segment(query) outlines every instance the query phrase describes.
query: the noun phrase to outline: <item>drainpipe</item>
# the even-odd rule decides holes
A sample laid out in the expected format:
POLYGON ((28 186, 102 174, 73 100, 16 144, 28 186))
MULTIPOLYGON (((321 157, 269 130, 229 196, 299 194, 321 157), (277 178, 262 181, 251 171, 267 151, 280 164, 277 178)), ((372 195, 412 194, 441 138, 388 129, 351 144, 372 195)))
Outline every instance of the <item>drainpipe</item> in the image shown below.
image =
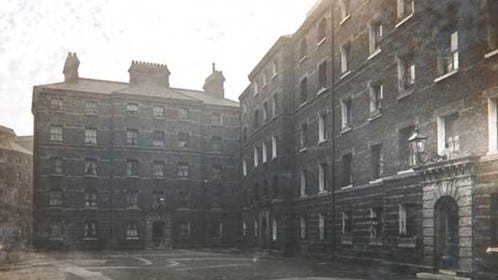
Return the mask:
POLYGON ((330 51, 331 55, 331 65, 332 65, 330 73, 331 75, 330 96, 331 100, 330 100, 332 111, 332 120, 331 131, 330 135, 331 139, 329 146, 331 151, 330 151, 332 171, 331 181, 332 185, 331 193, 332 199, 332 225, 331 232, 332 232, 331 257, 333 262, 335 260, 336 242, 336 230, 335 226, 336 212, 335 194, 336 178, 335 145, 335 65, 334 46, 335 48, 334 23, 335 19, 334 8, 336 1, 330 1, 331 18, 330 22, 331 30, 330 34, 331 42, 331 47, 330 51))

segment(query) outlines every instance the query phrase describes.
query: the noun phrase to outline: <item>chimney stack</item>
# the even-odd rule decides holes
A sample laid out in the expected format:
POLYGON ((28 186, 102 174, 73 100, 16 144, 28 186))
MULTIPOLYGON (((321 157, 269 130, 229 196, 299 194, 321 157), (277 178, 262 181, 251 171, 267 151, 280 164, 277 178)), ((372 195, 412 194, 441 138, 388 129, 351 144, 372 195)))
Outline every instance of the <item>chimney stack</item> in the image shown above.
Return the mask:
POLYGON ((224 98, 224 86, 225 78, 223 75, 222 71, 218 71, 217 72, 215 63, 213 63, 212 66, 212 71, 211 75, 206 78, 203 88, 206 94, 209 96, 217 98, 224 98))
POLYGON ((80 63, 76 53, 74 53, 68 52, 68 55, 65 61, 63 72, 65 78, 65 82, 78 82, 79 77, 78 72, 78 70, 80 63))

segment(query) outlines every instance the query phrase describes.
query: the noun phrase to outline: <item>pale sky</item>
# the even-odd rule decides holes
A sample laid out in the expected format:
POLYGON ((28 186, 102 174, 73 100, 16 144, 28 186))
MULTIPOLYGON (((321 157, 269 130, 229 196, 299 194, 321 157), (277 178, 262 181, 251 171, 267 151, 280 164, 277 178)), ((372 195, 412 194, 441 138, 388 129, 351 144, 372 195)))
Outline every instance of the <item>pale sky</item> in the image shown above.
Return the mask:
POLYGON ((172 74, 170 80, 172 86, 196 89, 201 89, 205 78, 210 74, 212 62, 216 62, 218 69, 223 71, 226 78, 225 96, 235 100, 248 84, 247 76, 279 36, 294 33, 317 0, 143 0, 139 1, 117 0, 1 0, 0 21, 0 124, 15 129, 17 135, 32 134, 33 120, 31 112, 32 85, 44 84, 63 81, 62 68, 67 51, 76 51, 81 62, 79 72, 81 77, 122 81, 128 81, 127 71, 132 59, 167 64, 172 74))

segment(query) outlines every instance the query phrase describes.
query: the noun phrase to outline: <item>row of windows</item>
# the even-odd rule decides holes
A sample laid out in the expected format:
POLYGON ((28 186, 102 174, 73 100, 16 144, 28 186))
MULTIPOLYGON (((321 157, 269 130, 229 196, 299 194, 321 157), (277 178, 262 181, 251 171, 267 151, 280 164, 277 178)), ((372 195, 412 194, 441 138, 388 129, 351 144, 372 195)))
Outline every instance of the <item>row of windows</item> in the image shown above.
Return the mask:
POLYGON ((19 156, 15 156, 8 157, 6 153, 4 151, 0 151, 0 162, 4 162, 8 161, 12 162, 16 161, 14 162, 19 165, 22 164, 30 165, 30 160, 29 158, 25 158, 23 161, 23 158, 19 156))
MULTIPOLYGON (((269 77, 270 77, 271 74, 271 81, 272 80, 277 76, 278 72, 278 63, 276 59, 274 59, 271 64, 271 69, 265 69, 262 71, 263 73, 261 76, 261 84, 264 89, 267 85, 268 85, 270 81, 269 77)), ((260 90, 258 81, 258 77, 253 83, 253 94, 256 95, 258 94, 260 90)))
MULTIPOLYGON (((84 144, 89 144, 96 145, 98 141, 98 130, 95 128, 85 128, 84 135, 84 144)), ((126 145, 137 146, 139 145, 139 129, 126 129, 126 145)), ((50 131, 50 142, 63 142, 63 126, 51 126, 50 131)), ((155 147, 165 147, 166 143, 165 138, 166 136, 164 131, 154 131, 153 134, 152 145, 155 147)), ((190 139, 190 134, 185 132, 179 132, 177 138, 177 147, 181 149, 186 149, 189 147, 190 139)), ((222 138, 217 136, 211 137, 211 150, 217 152, 221 152, 222 148, 222 138)))
MULTIPOLYGON (((276 159, 278 155, 278 151, 277 144, 278 140, 276 136, 271 137, 270 148, 269 150, 267 141, 263 141, 261 145, 261 148, 257 147, 253 147, 253 160, 254 168, 258 167, 262 162, 263 164, 268 162, 268 153, 271 152, 271 159, 276 159), (261 154, 261 158, 260 160, 260 156, 261 154)), ((244 159, 242 162, 242 168, 243 176, 246 176, 248 171, 247 161, 244 159)))
MULTIPOLYGON (((60 189, 52 189, 49 193, 49 197, 48 206, 53 207, 64 207, 64 192, 60 189)), ((84 206, 90 208, 98 208, 98 193, 93 190, 87 190, 84 194, 84 206)), ((152 208, 157 209, 166 206, 166 197, 163 191, 154 191, 152 195, 152 208)), ((138 198, 139 194, 138 191, 128 190, 126 193, 126 208, 138 208, 138 198)), ((177 199, 176 204, 177 208, 190 208, 190 193, 186 192, 179 192, 177 195, 177 199)))
POLYGON ((253 195, 252 199, 249 197, 247 188, 242 191, 242 199, 243 205, 251 205, 255 203, 260 201, 261 199, 265 200, 270 198, 274 199, 278 198, 279 194, 279 178, 276 174, 274 177, 273 175, 271 194, 270 196, 270 188, 268 179, 263 181, 262 189, 262 193, 260 193, 260 187, 259 183, 254 183, 253 195))
MULTIPOLYGON (((326 163, 320 163, 318 166, 318 192, 321 193, 326 192, 328 188, 328 178, 327 174, 328 166, 326 163)), ((307 169, 303 169, 300 173, 300 196, 303 197, 308 195, 309 193, 309 170, 307 169)))
MULTIPOLYGON (((262 115, 261 117, 261 112, 259 108, 255 109, 254 114, 254 129, 255 129, 259 128, 261 124, 270 120, 270 117, 274 117, 277 115, 279 108, 278 94, 273 92, 271 100, 271 105, 268 100, 263 102, 262 111, 262 115)), ((247 129, 248 128, 244 127, 244 134, 243 139, 247 139, 247 129)))

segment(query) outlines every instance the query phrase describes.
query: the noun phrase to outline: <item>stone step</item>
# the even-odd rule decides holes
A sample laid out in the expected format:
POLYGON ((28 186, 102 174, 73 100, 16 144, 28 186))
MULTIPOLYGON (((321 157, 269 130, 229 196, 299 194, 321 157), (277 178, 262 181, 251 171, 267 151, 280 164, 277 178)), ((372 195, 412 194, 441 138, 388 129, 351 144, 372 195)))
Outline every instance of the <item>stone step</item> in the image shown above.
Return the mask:
POLYGON ((417 279, 428 280, 471 280, 471 278, 467 278, 457 277, 456 274, 452 273, 440 273, 436 274, 430 273, 417 273, 416 277, 417 279))

